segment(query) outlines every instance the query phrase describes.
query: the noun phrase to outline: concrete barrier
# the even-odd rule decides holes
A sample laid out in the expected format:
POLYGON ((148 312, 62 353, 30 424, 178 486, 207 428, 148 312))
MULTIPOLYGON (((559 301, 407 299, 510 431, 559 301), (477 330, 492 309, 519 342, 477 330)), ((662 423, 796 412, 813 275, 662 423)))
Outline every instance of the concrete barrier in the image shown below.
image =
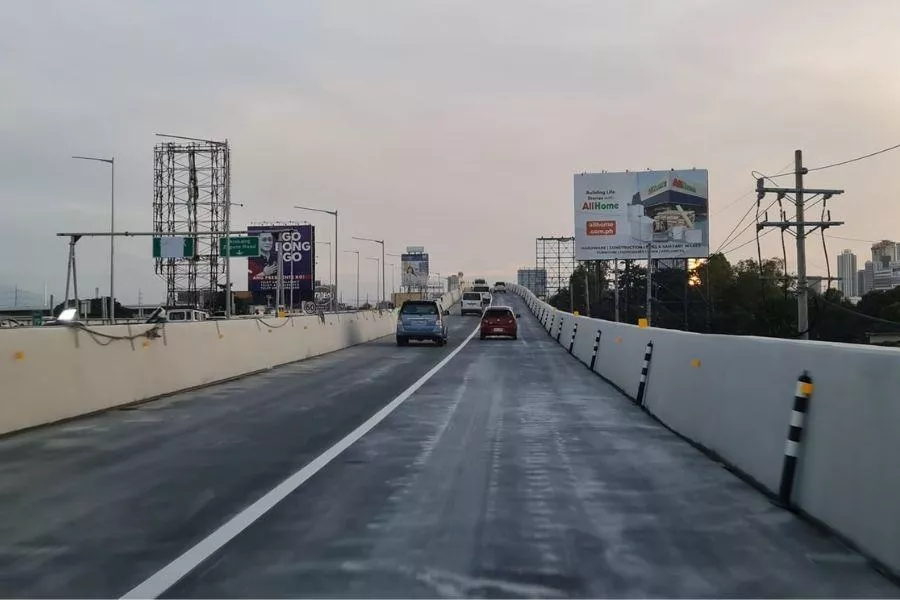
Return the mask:
POLYGON ((578 322, 573 356, 589 366, 598 329, 602 332, 594 370, 635 399, 648 341, 654 342, 644 401, 645 408, 673 430, 708 449, 773 494, 777 494, 797 377, 806 370, 815 382, 807 414, 794 491, 794 507, 833 530, 894 573, 900 575, 900 519, 895 518, 900 501, 900 470, 896 466, 900 443, 900 350, 856 345, 766 338, 699 334, 590 319, 556 311, 519 286, 512 286, 537 316, 548 310, 564 323, 560 342, 568 349, 570 329, 578 322))
POLYGON ((442 308, 448 310, 460 300, 462 291, 458 290, 453 290, 448 292, 441 296, 439 302, 442 308))
POLYGON ((333 351, 394 333, 396 319, 393 311, 365 311, 359 312, 285 318, 240 319, 191 323, 175 323, 157 328, 147 325, 123 325, 94 327, 84 330, 60 326, 3 330, 0 337, 0 434, 48 423, 232 378, 333 351))

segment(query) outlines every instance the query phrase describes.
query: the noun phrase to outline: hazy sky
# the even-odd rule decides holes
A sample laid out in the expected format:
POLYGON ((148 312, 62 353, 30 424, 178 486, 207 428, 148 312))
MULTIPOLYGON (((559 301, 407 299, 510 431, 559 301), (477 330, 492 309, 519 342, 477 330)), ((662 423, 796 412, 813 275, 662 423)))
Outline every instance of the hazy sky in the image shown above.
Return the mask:
MULTIPOLYGON (((233 160, 233 193, 236 227, 253 220, 307 219, 321 226, 319 239, 331 239, 330 220, 291 210, 298 202, 342 211, 341 245, 377 257, 377 246, 356 246, 349 236, 384 237, 393 253, 415 243, 427 246, 434 270, 513 279, 517 267, 534 264, 534 237, 572 234, 572 174, 583 171, 705 167, 710 173, 713 250, 752 203, 751 169, 772 173, 789 165, 795 148, 803 148, 808 167, 830 163, 900 142, 900 2, 670 0, 648 1, 336 1, 244 2, 0 1, 0 6, 0 282, 40 291, 46 282, 59 298, 65 285, 66 243, 56 231, 108 229, 108 167, 70 159, 71 154, 115 155, 117 163, 117 220, 120 230, 150 230, 152 222, 152 150, 157 132, 230 140, 233 160)), ((843 187, 848 193, 831 203, 832 217, 848 223, 830 234, 863 240, 900 237, 900 208, 896 197, 900 151, 809 176, 808 186, 843 187)), ((117 292, 125 302, 160 299, 165 286, 153 273, 149 239, 118 241, 117 292)), ((86 239, 79 243, 81 289, 108 288, 107 241, 86 239)), ((868 242, 828 239, 831 259, 845 247, 867 256, 868 242)), ((355 259, 344 253, 340 280, 346 292, 355 280, 355 259)), ((812 273, 824 272, 825 262, 818 237, 809 248, 812 273)), ((374 262, 363 262, 363 289, 374 293, 374 262)), ((763 238, 765 255, 781 255, 778 234, 763 238)), ((728 255, 735 258, 755 256, 755 243, 728 255)), ((753 239, 751 228, 737 242, 753 239)))

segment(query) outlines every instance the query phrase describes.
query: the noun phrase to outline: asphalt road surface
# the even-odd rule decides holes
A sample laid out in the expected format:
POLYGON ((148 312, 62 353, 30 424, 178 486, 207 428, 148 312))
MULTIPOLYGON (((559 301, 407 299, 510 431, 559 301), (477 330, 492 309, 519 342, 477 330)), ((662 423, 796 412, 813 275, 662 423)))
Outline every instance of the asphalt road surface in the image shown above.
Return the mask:
POLYGON ((518 341, 468 339, 478 319, 452 316, 450 345, 396 348, 392 337, 199 391, 0 439, 0 595, 21 597, 111 597, 148 589, 167 597, 784 597, 896 597, 900 591, 852 552, 781 509, 659 425, 571 357, 546 334, 513 293, 496 297, 522 314, 518 341), (267 501, 285 480, 294 481, 276 501, 267 501), (330 450, 337 443, 348 446, 340 454, 330 450))

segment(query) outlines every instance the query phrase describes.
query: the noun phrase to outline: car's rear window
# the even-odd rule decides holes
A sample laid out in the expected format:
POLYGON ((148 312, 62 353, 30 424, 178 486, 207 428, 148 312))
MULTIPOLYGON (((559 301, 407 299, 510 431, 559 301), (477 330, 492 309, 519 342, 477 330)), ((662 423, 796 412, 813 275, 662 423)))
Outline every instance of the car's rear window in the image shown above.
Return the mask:
POLYGON ((477 292, 488 292, 490 291, 488 286, 474 286, 473 289, 477 292))
POLYGON ((480 300, 481 298, 481 294, 476 292, 468 292, 463 294, 463 299, 466 300, 480 300))
POLYGON ((401 310, 401 314, 420 315, 438 315, 438 310, 436 304, 432 303, 406 303, 401 310))
POLYGON ((505 286, 505 283, 503 282, 495 282, 495 286, 505 286))
POLYGON ((490 308, 485 312, 484 317, 487 318, 495 318, 508 317, 512 315, 511 310, 507 308, 490 308))

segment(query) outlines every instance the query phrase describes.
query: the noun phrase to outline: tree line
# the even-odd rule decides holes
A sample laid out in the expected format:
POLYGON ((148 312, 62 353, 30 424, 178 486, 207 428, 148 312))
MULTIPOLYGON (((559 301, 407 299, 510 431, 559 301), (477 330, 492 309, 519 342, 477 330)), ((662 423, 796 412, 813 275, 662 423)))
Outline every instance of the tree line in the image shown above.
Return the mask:
MULTIPOLYGON (((652 326, 707 333, 792 338, 797 338, 797 278, 786 273, 781 258, 764 259, 761 263, 747 258, 732 264, 723 254, 712 254, 708 261, 695 269, 661 268, 654 270, 652 279, 652 326)), ((854 306, 836 288, 809 294, 809 338, 816 340, 858 343, 867 343, 869 333, 900 333, 900 287, 889 291, 871 291, 854 306)), ((548 302, 559 309, 608 320, 615 319, 615 296, 611 265, 608 261, 592 261, 578 264, 566 286, 549 297, 548 302)), ((619 282, 619 321, 633 323, 646 315, 647 268, 632 261, 620 261, 619 282)))

